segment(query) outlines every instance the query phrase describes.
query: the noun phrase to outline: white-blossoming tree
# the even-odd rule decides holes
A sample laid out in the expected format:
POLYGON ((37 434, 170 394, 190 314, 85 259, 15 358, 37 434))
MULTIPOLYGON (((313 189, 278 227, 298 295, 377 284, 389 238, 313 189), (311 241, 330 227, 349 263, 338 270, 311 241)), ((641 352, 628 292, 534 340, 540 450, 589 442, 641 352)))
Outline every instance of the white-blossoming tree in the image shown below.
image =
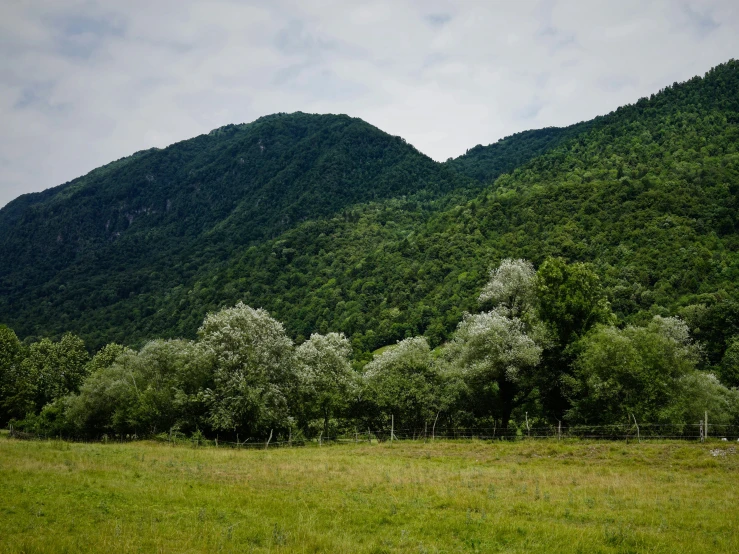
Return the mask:
POLYGON ((539 365, 546 334, 536 315, 535 279, 536 274, 531 263, 525 260, 504 259, 499 266, 490 272, 490 277, 479 298, 480 304, 493 306, 491 310, 476 314, 465 314, 458 326, 450 346, 451 357, 474 390, 491 386, 495 398, 494 415, 501 420, 502 427, 507 427, 514 409, 527 400, 534 387, 533 370, 539 365))
POLYGON ((239 302, 235 307, 208 314, 198 332, 200 346, 212 357, 214 365, 213 387, 204 392, 211 410, 209 420, 214 429, 228 430, 248 435, 265 435, 273 429, 285 429, 289 424, 290 412, 289 408, 290 400, 297 395, 298 378, 294 370, 292 340, 288 337, 282 324, 270 316, 265 310, 252 308, 239 302))

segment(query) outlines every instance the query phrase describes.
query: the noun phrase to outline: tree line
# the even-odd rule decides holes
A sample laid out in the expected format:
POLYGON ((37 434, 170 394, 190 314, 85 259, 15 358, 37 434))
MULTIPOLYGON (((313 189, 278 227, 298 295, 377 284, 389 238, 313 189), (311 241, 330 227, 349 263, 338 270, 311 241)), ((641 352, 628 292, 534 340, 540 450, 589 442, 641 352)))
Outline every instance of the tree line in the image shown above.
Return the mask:
MULTIPOLYGON (((618 323, 592 265, 566 262, 560 258, 547 258, 537 269, 527 260, 505 259, 492 270, 478 298, 478 309, 463 314, 450 340, 433 349, 424 336, 412 336, 376 351, 369 361, 355 357, 350 340, 341 332, 315 333, 298 345, 267 311, 240 303, 206 315, 195 340, 152 340, 138 350, 111 343, 90 357, 82 340, 69 332, 56 342, 46 339, 24 345, 9 327, 0 327, 0 415, 2 423, 40 434, 92 438, 108 435, 152 436, 166 432, 224 437, 299 437, 332 436, 358 428, 388 429, 392 420, 397 428, 422 429, 438 421, 457 426, 495 426, 503 428, 520 423, 524 417, 535 423, 603 424, 624 423, 633 418, 652 423, 697 423, 707 409, 714 423, 739 423, 739 390, 724 385, 714 373, 699 369, 704 352, 682 319, 657 315, 642 325, 618 323)), ((729 351, 726 364, 739 366, 739 356, 729 351)), ((725 367, 727 375, 738 368, 725 367)))

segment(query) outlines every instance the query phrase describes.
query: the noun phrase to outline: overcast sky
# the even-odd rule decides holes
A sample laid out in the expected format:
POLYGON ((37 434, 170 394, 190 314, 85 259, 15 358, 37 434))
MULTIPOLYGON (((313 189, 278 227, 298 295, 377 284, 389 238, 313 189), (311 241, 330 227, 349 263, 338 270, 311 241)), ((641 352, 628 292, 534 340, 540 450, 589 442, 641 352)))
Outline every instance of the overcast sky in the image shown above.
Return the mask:
POLYGON ((344 113, 362 118, 389 133, 401 136, 437 161, 459 155, 478 143, 487 144, 518 131, 555 125, 562 126, 602 114, 739 55, 739 4, 738 0, 474 1, 393 0, 386 2, 322 1, 147 1, 0 0, 0 207, 22 193, 42 190, 68 181, 108 162, 149 147, 162 147, 229 123, 247 122, 274 112, 344 113))

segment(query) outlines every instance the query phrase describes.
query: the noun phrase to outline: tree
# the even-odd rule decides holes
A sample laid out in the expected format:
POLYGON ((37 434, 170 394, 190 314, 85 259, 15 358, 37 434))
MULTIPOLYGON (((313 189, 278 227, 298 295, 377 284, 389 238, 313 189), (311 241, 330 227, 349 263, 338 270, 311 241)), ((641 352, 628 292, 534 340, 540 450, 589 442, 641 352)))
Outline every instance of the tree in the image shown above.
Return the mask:
POLYGON ((365 371, 363 375, 364 393, 369 401, 386 417, 394 416, 397 424, 415 428, 421 428, 441 411, 448 409, 453 402, 454 389, 448 385, 450 380, 433 361, 429 344, 423 336, 405 339, 386 349, 365 366, 365 371))
POLYGON ((496 412, 504 429, 508 425, 513 409, 525 401, 533 390, 532 370, 540 363, 542 348, 529 332, 529 326, 521 319, 494 310, 477 314, 466 314, 457 328, 451 347, 456 353, 456 361, 466 378, 475 385, 494 385, 497 399, 496 412))
POLYGON ((562 389, 564 377, 571 374, 571 369, 576 353, 577 341, 598 323, 612 323, 614 319, 598 276, 589 264, 579 263, 567 264, 563 258, 547 258, 541 265, 536 273, 534 292, 538 316, 547 328, 551 339, 544 350, 542 366, 546 370, 539 373, 536 385, 545 411, 560 420, 570 406, 562 389))
POLYGON ((126 351, 125 347, 115 343, 110 343, 101 348, 91 359, 87 364, 86 371, 88 375, 92 375, 111 366, 115 362, 118 357, 126 351))
POLYGON ((237 431, 247 434, 264 434, 274 427, 283 428, 288 425, 288 403, 290 396, 295 394, 296 378, 292 369, 293 343, 286 335, 283 325, 262 309, 254 309, 239 302, 235 307, 208 314, 198 332, 201 346, 212 357, 214 365, 214 377, 213 388, 204 392, 210 407, 209 420, 214 429, 237 431))
POLYGON ((533 294, 536 299, 539 317, 551 330, 558 349, 564 351, 568 346, 582 336, 597 323, 609 323, 612 316, 605 294, 598 276, 589 264, 579 263, 567 264, 563 258, 547 258, 537 270, 533 294))
POLYGON ((295 355, 298 372, 306 403, 311 411, 316 410, 324 419, 324 434, 328 436, 329 419, 338 411, 347 406, 353 395, 356 384, 356 375, 352 369, 349 360, 352 350, 350 342, 343 334, 329 333, 325 335, 314 334, 296 349, 295 355))
POLYGON ((678 382, 678 388, 681 392, 680 396, 676 403, 674 422, 694 423, 702 421, 705 411, 709 413, 710 421, 714 424, 722 425, 735 424, 739 419, 739 390, 735 388, 727 388, 713 373, 704 371, 691 371, 678 382))
POLYGON ((699 349, 690 337, 687 325, 681 319, 657 316, 645 327, 628 326, 622 330, 615 327, 602 325, 582 339, 581 350, 575 364, 575 375, 566 378, 572 407, 567 414, 569 420, 591 424, 611 423, 628 420, 632 414, 642 421, 655 422, 676 422, 681 413, 680 402, 686 390, 682 385, 695 369, 699 359, 699 349))
POLYGON ((536 274, 533 266, 529 261, 521 259, 503 259, 498 267, 490 270, 489 279, 479 296, 478 301, 483 305, 489 302, 498 309, 505 308, 512 317, 522 317, 534 308, 536 297, 536 283, 535 278, 536 274))
POLYGON ((12 392, 6 400, 6 403, 15 417, 23 417, 28 413, 38 413, 47 404, 70 393, 77 392, 87 374, 87 364, 89 356, 81 338, 67 332, 57 343, 46 338, 30 345, 26 355, 17 367, 11 379, 12 392))
POLYGON ((729 343, 721 361, 719 368, 719 374, 722 384, 732 387, 736 387, 739 386, 739 336, 735 336, 729 343))
POLYGON ((101 350, 91 363, 100 366, 86 381, 77 395, 72 395, 66 401, 65 416, 72 430, 81 434, 89 434, 110 432, 148 435, 167 430, 176 425, 188 424, 187 414, 183 407, 183 397, 188 376, 194 372, 209 371, 208 360, 195 342, 181 340, 159 340, 147 342, 138 352, 130 349, 122 349, 117 345, 101 350), (105 358, 114 360, 107 364, 105 358))
POLYGON ((4 424, 10 417, 22 417, 30 406, 30 398, 26 401, 21 391, 25 388, 20 381, 22 376, 20 372, 20 365, 23 358, 23 348, 14 331, 6 326, 0 324, 0 424, 4 424))

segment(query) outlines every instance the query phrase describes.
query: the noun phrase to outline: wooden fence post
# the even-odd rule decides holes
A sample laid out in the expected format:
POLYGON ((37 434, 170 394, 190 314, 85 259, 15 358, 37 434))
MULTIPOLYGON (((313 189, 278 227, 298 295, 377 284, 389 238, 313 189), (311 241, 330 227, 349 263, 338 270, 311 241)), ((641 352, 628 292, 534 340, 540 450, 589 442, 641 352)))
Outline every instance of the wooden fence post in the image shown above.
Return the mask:
POLYGON ((394 436, 394 416, 395 415, 391 414, 391 431, 390 440, 391 444, 392 444, 394 436))
POLYGON ((634 421, 637 431, 637 436, 639 444, 640 442, 640 432, 638 424, 633 413, 632 412, 632 417, 634 421))
POLYGON ((706 410, 704 413, 704 436, 706 440, 708 437, 708 415, 706 410))

